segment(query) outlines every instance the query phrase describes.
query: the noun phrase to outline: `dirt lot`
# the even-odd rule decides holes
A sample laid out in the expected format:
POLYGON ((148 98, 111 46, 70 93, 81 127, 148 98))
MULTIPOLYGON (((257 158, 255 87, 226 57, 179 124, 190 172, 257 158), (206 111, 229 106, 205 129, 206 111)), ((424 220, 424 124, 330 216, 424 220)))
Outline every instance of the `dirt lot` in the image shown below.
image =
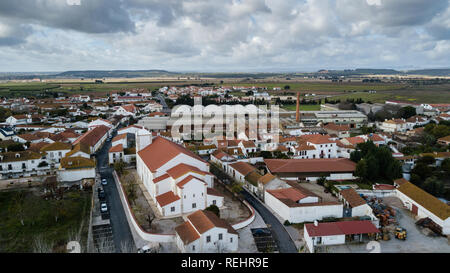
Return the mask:
POLYGON ((232 225, 237 223, 246 219, 251 216, 251 211, 228 191, 224 187, 223 185, 216 181, 214 188, 225 196, 224 201, 224 207, 220 210, 220 214, 221 218, 225 220, 232 225))
MULTIPOLYGON (((170 234, 175 232, 175 227, 184 222, 183 217, 177 217, 169 219, 160 219, 153 211, 150 205, 147 201, 143 194, 143 193, 138 184, 137 183, 135 187, 136 197, 133 204, 131 204, 133 212, 139 224, 145 231, 155 233, 161 233, 170 234), (150 227, 148 217, 154 218, 150 227)), ((125 189, 128 187, 126 186, 129 181, 137 181, 138 178, 135 170, 129 170, 121 177, 121 181, 123 184, 125 189)))
MULTIPOLYGON (((397 240, 391 233, 391 239, 388 241, 379 241, 380 245, 380 249, 382 253, 450 253, 450 247, 449 240, 444 237, 439 237, 427 236, 425 231, 415 225, 416 221, 410 211, 406 210, 399 199, 394 197, 383 198, 384 203, 389 205, 396 209, 396 219, 399 225, 407 230, 407 238, 405 241, 397 240)), ((359 244, 357 245, 333 246, 327 246, 327 253, 366 253, 370 251, 366 249, 367 244, 359 244)))
POLYGON ((299 184, 302 187, 312 192, 320 197, 321 197, 323 202, 328 202, 339 201, 338 198, 334 197, 331 193, 325 193, 324 191, 324 187, 323 187, 319 185, 314 182, 303 182, 299 184))

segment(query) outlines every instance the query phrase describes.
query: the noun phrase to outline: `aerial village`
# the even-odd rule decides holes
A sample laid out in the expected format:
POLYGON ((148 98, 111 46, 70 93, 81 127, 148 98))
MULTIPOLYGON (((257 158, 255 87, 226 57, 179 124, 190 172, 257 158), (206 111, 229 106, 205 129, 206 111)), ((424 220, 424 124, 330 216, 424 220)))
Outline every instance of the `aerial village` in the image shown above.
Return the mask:
MULTIPOLYGON (((449 251, 450 219, 449 200, 444 198, 450 175, 450 104, 416 104, 399 101, 388 101, 384 103, 348 102, 339 103, 306 91, 290 95, 275 95, 282 87, 197 86, 167 87, 151 91, 144 89, 119 90, 103 96, 79 95, 41 99, 11 98, 0 101, 0 106, 9 113, 0 127, 0 188, 38 187, 42 184, 54 186, 44 188, 43 193, 51 197, 55 188, 65 190, 75 188, 92 190, 93 206, 88 219, 89 229, 86 248, 101 252, 114 252, 127 241, 123 230, 127 230, 129 242, 139 252, 177 252, 186 253, 227 252, 237 253, 282 252, 328 253, 339 252, 367 252, 366 243, 376 240, 384 252, 418 252, 449 251), (258 127, 252 135, 249 128, 231 138, 217 137, 189 140, 172 136, 171 131, 177 117, 171 114, 173 105, 188 103, 195 97, 202 97, 204 102, 220 105, 241 104, 271 105, 275 102, 294 105, 291 111, 283 109, 278 112, 280 128, 258 127), (317 111, 300 111, 301 105, 317 100, 317 111)), ((251 117, 246 116, 245 124, 249 124, 251 117)), ((267 107, 266 116, 273 115, 267 107)))

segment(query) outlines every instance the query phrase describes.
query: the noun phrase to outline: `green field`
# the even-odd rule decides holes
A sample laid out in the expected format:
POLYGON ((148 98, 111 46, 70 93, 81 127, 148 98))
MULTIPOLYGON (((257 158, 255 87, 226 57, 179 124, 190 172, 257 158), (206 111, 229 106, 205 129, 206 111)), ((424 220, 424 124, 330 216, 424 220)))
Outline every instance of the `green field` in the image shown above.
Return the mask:
MULTIPOLYGON (((316 105, 300 105, 300 111, 320 111, 321 109, 320 105, 318 104, 316 105)), ((293 105, 284 105, 282 108, 288 111, 296 111, 296 104, 291 104, 293 105)))
POLYGON ((53 251, 60 252, 64 251, 64 246, 69 240, 71 235, 80 232, 82 240, 82 247, 86 246, 89 216, 91 201, 91 194, 87 192, 73 191, 65 193, 63 200, 59 203, 55 200, 46 200, 30 191, 22 190, 24 202, 19 204, 17 197, 19 191, 8 191, 0 192, 0 253, 26 253, 35 252, 35 242, 36 238, 42 238, 48 245, 53 246, 53 251), (55 220, 55 212, 57 205, 59 209, 58 221, 55 220), (22 218, 24 225, 20 222, 22 218))
MULTIPOLYGON (((315 93, 318 95, 332 96, 332 99, 362 98, 364 101, 379 102, 383 102, 387 100, 395 100, 408 101, 416 103, 450 103, 450 84, 417 85, 411 84, 346 82, 340 83, 328 81, 316 82, 268 82, 244 83, 225 81, 221 83, 217 80, 208 80, 209 84, 213 82, 217 85, 253 87, 268 87, 268 92, 272 95, 281 95, 298 91, 305 93, 315 93), (290 90, 272 91, 272 87, 279 87, 283 89, 285 85, 290 85, 290 90), (374 90, 378 92, 374 94, 368 93, 369 90, 374 90)), ((162 81, 132 82, 110 82, 102 84, 95 84, 91 82, 62 82, 40 83, 0 83, 0 96, 11 97, 36 96, 47 92, 61 92, 67 95, 77 94, 104 95, 111 92, 119 92, 126 89, 143 88, 152 91, 164 86, 170 86, 196 84, 207 82, 195 80, 189 81, 160 80, 162 81)), ((236 96, 245 96, 245 93, 236 91, 229 93, 236 96)))

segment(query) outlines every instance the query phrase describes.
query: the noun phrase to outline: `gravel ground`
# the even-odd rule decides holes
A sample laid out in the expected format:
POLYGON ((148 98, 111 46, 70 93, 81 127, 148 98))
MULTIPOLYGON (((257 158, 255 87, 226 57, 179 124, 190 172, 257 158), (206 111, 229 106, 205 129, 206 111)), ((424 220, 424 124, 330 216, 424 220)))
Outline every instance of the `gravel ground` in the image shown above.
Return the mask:
POLYGON ((241 229, 237 230, 239 234, 238 251, 240 253, 258 253, 258 251, 252 234, 251 231, 252 228, 266 228, 267 226, 261 216, 260 216, 258 212, 254 212, 256 213, 255 218, 255 220, 249 225, 241 229))
MULTIPOLYGON (((450 247, 449 240, 445 237, 437 237, 427 236, 424 231, 415 225, 416 219, 414 219, 411 212, 403 208, 401 201, 395 197, 388 197, 384 199, 384 203, 388 204, 396 209, 396 218, 399 225, 407 230, 407 239, 404 241, 395 239, 392 233, 391 236, 391 240, 387 241, 379 241, 380 245, 380 249, 382 253, 450 253, 450 247)), ((366 244, 360 244, 358 245, 332 246, 327 246, 327 252, 332 253, 366 253, 370 251, 366 249, 366 244)))

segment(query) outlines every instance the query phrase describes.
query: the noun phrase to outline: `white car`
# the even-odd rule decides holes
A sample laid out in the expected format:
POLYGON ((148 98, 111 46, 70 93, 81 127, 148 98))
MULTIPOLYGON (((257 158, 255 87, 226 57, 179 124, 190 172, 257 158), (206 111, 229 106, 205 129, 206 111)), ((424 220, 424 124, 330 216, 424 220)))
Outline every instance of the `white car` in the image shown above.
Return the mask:
POLYGON ((107 185, 107 180, 106 179, 102 179, 101 182, 102 185, 107 185))
POLYGON ((105 203, 101 203, 101 205, 100 209, 102 213, 104 213, 108 211, 107 204, 105 203))

